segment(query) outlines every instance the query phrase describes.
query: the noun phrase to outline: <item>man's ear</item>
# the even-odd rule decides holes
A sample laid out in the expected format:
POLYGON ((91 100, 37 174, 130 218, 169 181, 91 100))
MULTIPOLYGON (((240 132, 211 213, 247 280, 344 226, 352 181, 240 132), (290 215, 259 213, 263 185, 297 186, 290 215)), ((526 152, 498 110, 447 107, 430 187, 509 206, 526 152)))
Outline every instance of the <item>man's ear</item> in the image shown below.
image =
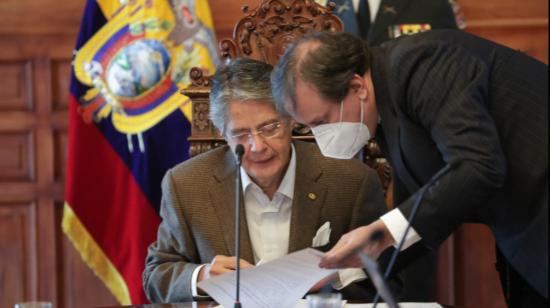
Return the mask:
POLYGON ((367 88, 364 79, 360 76, 356 74, 354 74, 354 76, 350 83, 350 89, 359 96, 360 99, 365 100, 366 100, 367 96, 367 88))

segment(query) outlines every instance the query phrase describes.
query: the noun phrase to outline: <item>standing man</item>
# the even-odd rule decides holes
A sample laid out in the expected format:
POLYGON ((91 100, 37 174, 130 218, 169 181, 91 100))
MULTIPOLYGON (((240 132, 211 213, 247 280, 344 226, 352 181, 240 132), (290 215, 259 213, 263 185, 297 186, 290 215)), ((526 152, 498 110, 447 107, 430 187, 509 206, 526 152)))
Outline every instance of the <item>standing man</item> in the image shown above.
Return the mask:
POLYGON ((350 158, 374 135, 394 170, 394 188, 397 193, 407 193, 410 197, 376 222, 359 228, 345 235, 323 260, 321 266, 328 267, 358 266, 360 262, 353 250, 360 248, 375 257, 402 238, 410 212, 419 190, 439 171, 447 165, 451 168, 427 192, 405 243, 404 249, 415 243, 435 248, 463 223, 473 222, 486 224, 492 231, 497 241, 497 256, 506 299, 511 307, 540 307, 548 302, 548 66, 522 53, 460 31, 434 30, 389 42, 381 47, 369 48, 360 40, 348 34, 319 33, 305 37, 287 49, 272 75, 272 85, 278 108, 284 108, 298 121, 311 127, 324 156, 350 158), (384 237, 377 245, 365 245, 373 233, 383 231, 384 237))
MULTIPOLYGON (((377 46, 389 40, 405 35, 409 35, 434 29, 457 29, 457 22, 461 20, 455 17, 454 8, 458 8, 458 4, 453 0, 317 0, 318 4, 325 5, 329 2, 334 2, 336 6, 333 12, 344 22, 344 31, 352 34, 364 40, 370 46, 377 46)), ((437 265, 437 251, 430 251, 421 258, 417 258, 414 263, 403 269, 400 274, 405 283, 402 293, 402 300, 411 301, 434 301, 434 284, 437 265)), ((463 22, 460 27, 464 28, 463 22)))
POLYGON ((316 0, 317 3, 325 6, 330 2, 334 2, 336 6, 333 13, 342 19, 345 32, 353 34, 367 42, 369 46, 377 46, 388 40, 396 38, 402 35, 408 35, 426 31, 433 29, 457 29, 457 22, 453 10, 453 6, 449 0, 316 0))

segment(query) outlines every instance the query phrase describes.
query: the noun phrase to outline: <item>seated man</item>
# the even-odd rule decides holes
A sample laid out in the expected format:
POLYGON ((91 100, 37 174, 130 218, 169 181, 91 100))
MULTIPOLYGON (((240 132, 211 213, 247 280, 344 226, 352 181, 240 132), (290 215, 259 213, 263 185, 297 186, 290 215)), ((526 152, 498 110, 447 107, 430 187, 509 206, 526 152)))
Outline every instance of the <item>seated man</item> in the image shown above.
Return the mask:
MULTIPOLYGON (((160 213, 163 220, 159 227, 157 240, 149 247, 143 279, 145 293, 152 302, 176 302, 189 301, 203 293, 197 289, 197 283, 206 278, 234 270, 234 196, 236 171, 240 173, 242 179, 243 205, 241 224, 241 267, 245 268, 312 246, 332 247, 343 234, 357 227, 371 223, 384 213, 386 208, 380 183, 376 172, 357 160, 340 160, 323 157, 316 144, 291 140, 291 118, 276 112, 270 84, 271 65, 253 60, 239 59, 219 69, 212 82, 210 118, 230 145, 212 150, 180 164, 167 172, 162 183, 163 196, 160 213), (234 150, 237 143, 245 147, 241 169, 237 171, 234 150), (326 241, 319 240, 327 233, 326 241)), ((339 272, 331 283, 334 288, 342 290, 344 298, 364 301, 372 299, 375 291, 361 269, 349 269, 339 272)), ((311 291, 317 291, 322 286, 319 282, 311 291)))

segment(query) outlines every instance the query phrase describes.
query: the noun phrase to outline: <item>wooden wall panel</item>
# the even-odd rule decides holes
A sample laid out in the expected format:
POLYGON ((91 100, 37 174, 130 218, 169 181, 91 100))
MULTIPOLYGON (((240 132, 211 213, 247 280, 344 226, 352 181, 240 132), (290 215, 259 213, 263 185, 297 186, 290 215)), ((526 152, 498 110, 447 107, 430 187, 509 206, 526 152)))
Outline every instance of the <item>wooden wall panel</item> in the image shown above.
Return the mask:
POLYGON ((70 86, 70 74, 71 70, 70 59, 69 58, 61 60, 55 60, 51 62, 52 73, 51 77, 52 83, 52 96, 53 106, 54 110, 65 111, 68 109, 69 94, 70 86))
POLYGON ((0 84, 2 85, 0 88, 0 110, 5 111, 18 111, 29 110, 32 106, 32 100, 31 67, 30 62, 0 62, 0 84))
POLYGON ((34 35, 39 34, 72 34, 77 33, 85 2, 86 1, 42 0, 38 1, 34 0, 2 0, 0 3, 0 10, 2 18, 0 20, 0 34, 34 35))
POLYGON ((493 1, 485 1, 459 0, 467 26, 466 31, 494 41, 518 50, 525 52, 543 62, 548 63, 548 0, 530 0, 519 3, 513 0, 493 1))
POLYGON ((67 156, 67 140, 68 136, 66 131, 54 131, 54 176, 55 180, 61 182, 65 180, 65 176, 67 156))
POLYGON ((33 155, 33 150, 32 135, 28 132, 9 132, 5 133, 0 133, 0 145, 3 145, 0 149, 0 181, 31 181, 33 178, 33 171, 32 167, 34 162, 32 159, 33 155))
MULTIPOLYGON (((117 304, 115 299, 84 263, 60 229, 62 210, 67 137, 67 126, 70 61, 85 1, 43 0, 1 0, 0 5, 0 261, 0 307, 12 307, 14 301, 41 299, 53 301, 57 307, 85 307, 117 304)), ((440 302, 471 307, 504 307, 494 266, 494 240, 486 228, 475 225, 466 225, 461 228, 439 248, 438 276, 436 290, 440 302)), ((459 0, 467 25, 467 31, 523 51, 548 64, 548 0, 527 0, 520 3, 515 0, 459 0)), ((260 0, 209 0, 217 39, 230 38, 236 20, 243 16, 242 5, 257 6, 260 0)))
POLYGON ((2 261, 0 264, 0 306, 5 307, 12 307, 16 302, 22 298, 28 298, 34 296, 33 283, 37 278, 36 257, 36 252, 35 219, 32 203, 0 203, 0 258, 2 261))

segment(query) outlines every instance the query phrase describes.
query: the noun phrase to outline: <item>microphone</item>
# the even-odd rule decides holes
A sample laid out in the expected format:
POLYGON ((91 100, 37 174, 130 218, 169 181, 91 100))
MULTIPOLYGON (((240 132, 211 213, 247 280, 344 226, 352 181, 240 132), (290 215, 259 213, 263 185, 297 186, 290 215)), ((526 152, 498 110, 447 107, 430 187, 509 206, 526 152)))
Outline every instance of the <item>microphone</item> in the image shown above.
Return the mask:
POLYGON ((242 162, 242 157, 245 151, 244 146, 241 144, 237 144, 235 148, 235 154, 237 157, 237 163, 239 168, 242 162))
POLYGON ((235 189, 235 239, 236 275, 236 295, 235 299, 234 308, 241 308, 240 297, 240 244, 240 222, 241 184, 240 170, 242 162, 242 157, 245 151, 243 144, 237 144, 235 148, 235 154, 237 158, 236 184, 235 189))
MULTIPOLYGON (((407 235, 410 229, 415 218, 421 202, 423 200, 426 193, 437 181, 451 169, 451 164, 447 164, 445 167, 440 170, 429 180, 427 184, 422 187, 419 193, 416 198, 415 203, 408 218, 408 223, 404 233, 391 257, 390 261, 387 266, 384 275, 384 281, 387 280, 396 261, 397 257, 403 246, 407 235)), ((380 291, 378 291, 373 301, 373 308, 377 308, 376 307, 380 298, 380 291)), ((384 236, 382 234, 378 236, 384 236)))
MULTIPOLYGON (((360 249, 358 249, 357 252, 361 259, 361 261, 377 291, 376 296, 377 297, 380 295, 385 301, 390 308, 399 308, 399 307, 392 294, 387 284, 380 271, 377 263, 373 260, 364 252, 360 249)), ((372 244, 377 242, 384 237, 384 233, 380 230, 373 233, 370 237, 368 243, 372 244)))

